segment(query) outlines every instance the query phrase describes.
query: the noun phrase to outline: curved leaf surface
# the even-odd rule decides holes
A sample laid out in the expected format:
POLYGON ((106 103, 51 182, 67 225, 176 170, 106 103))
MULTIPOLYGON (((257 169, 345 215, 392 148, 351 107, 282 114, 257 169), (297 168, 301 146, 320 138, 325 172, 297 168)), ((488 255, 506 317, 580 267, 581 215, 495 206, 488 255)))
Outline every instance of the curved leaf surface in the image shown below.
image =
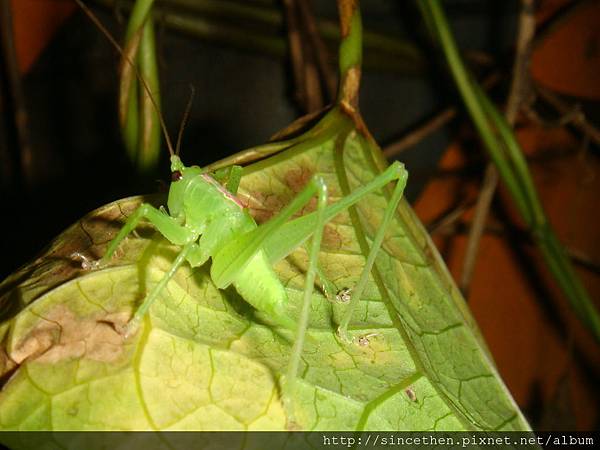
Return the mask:
MULTIPOLYGON (((85 273, 70 255, 76 251, 96 260, 142 198, 135 197, 116 202, 95 211, 61 234, 41 257, 3 282, 0 287, 6 320, 0 327, 0 367, 6 382, 0 394, 0 429, 105 430, 157 429, 162 430, 248 430, 285 429, 289 424, 281 400, 280 387, 295 336, 260 317, 232 288, 220 291, 210 282, 208 266, 193 270, 185 263, 146 315, 141 331, 125 340, 122 329, 136 306, 166 271, 178 251, 148 225, 139 227, 136 235, 125 240, 109 267, 85 273)), ((303 350, 300 377, 293 400, 296 426, 308 430, 525 430, 529 427, 500 378, 466 306, 424 230, 406 202, 402 203, 385 240, 363 298, 354 314, 349 330, 356 343, 342 342, 334 332, 347 305, 328 302, 318 289, 313 293, 308 336, 303 350)), ((334 109, 313 130, 278 147, 279 153, 245 168, 239 196, 260 224, 275 214, 317 173, 326 178, 332 203, 378 174, 384 165, 379 150, 358 118, 334 109)), ((352 287, 358 280, 369 246, 386 208, 388 192, 370 195, 326 225, 319 262, 337 289, 352 287)), ((302 246, 274 266, 288 294, 288 314, 295 318, 299 313, 308 256, 302 246)), ((316 202, 308 205, 304 212, 312 210, 316 202)))

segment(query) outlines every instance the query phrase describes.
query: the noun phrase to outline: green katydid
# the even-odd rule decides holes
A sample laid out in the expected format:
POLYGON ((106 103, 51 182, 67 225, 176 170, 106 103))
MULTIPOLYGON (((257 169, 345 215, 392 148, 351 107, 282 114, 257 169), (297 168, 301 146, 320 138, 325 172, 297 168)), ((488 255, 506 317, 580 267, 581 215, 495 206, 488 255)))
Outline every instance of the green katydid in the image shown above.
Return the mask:
MULTIPOLYGON (((83 268, 96 268, 108 263, 121 242, 144 219, 150 222, 167 240, 181 248, 169 269, 136 310, 125 330, 126 337, 135 334, 147 312, 180 266, 186 262, 192 267, 199 267, 212 258, 210 273, 213 283, 221 290, 233 285, 244 300, 253 306, 266 320, 284 328, 297 331, 284 385, 284 402, 288 404, 297 374, 308 322, 310 302, 317 273, 326 293, 331 291, 332 285, 318 267, 318 254, 325 224, 338 214, 358 202, 368 194, 383 188, 390 182, 397 182, 381 224, 375 236, 359 280, 348 300, 348 290, 343 290, 340 301, 349 301, 349 306, 339 325, 338 336, 345 341, 351 341, 347 332, 352 313, 358 303, 384 238, 387 225, 391 222, 405 188, 407 177, 403 164, 395 162, 377 177, 334 204, 328 204, 327 185, 321 176, 314 174, 308 183, 287 206, 267 222, 259 226, 236 195, 241 173, 240 166, 232 166, 227 186, 221 185, 212 174, 196 166, 185 166, 179 156, 179 138, 174 151, 160 112, 144 79, 137 75, 159 115, 171 161, 171 181, 167 204, 168 212, 144 203, 131 215, 99 261, 91 263, 78 253, 73 255, 84 260, 83 268), (287 296, 285 289, 272 268, 275 263, 305 243, 311 237, 308 268, 305 279, 302 309, 297 325, 286 312, 287 296), (292 216, 301 210, 315 195, 318 199, 316 211, 290 221, 292 216)), ((85 6, 78 0, 81 7, 103 32, 131 66, 136 67, 104 28, 85 6)), ((365 339, 358 338, 355 343, 364 346, 365 339)))

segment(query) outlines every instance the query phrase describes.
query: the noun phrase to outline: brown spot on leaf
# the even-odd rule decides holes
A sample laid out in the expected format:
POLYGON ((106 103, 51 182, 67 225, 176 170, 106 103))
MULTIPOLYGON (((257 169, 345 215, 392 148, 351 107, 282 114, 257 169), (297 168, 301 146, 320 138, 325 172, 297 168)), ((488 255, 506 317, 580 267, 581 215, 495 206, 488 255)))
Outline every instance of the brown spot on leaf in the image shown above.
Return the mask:
MULTIPOLYGON (((297 193, 304 189, 312 177, 313 171, 303 166, 300 166, 286 171, 283 177, 283 181, 290 189, 294 195, 287 194, 283 195, 273 192, 252 191, 240 194, 240 199, 244 203, 255 220, 259 224, 264 223, 281 211, 292 199, 297 193)), ((312 197, 298 215, 302 215, 315 210, 316 204, 316 198, 312 197)))
POLYGON ((330 250, 339 250, 343 246, 343 242, 342 238, 340 234, 335 227, 330 224, 326 224, 323 230, 322 242, 322 246, 330 250))
POLYGON ((11 372, 17 365, 8 355, 4 346, 4 344, 0 349, 0 378, 4 377, 4 375, 11 372))
POLYGON ((303 429, 297 422, 289 418, 288 419, 286 422, 286 430, 294 432, 295 431, 302 431, 303 429))
POLYGON ((117 313, 103 314, 93 317, 78 317, 64 305, 58 305, 43 317, 38 323, 16 347, 9 357, 19 364, 26 360, 34 360, 45 363, 54 363, 62 360, 74 358, 84 358, 104 362, 111 362, 120 358, 123 352, 125 339, 117 330, 123 328, 129 318, 129 313, 125 312, 117 313))
POLYGON ((412 388, 407 388, 405 391, 405 393, 408 398, 411 402, 417 402, 417 396, 415 392, 412 388))
POLYGON ((296 168, 288 170, 285 174, 284 177, 285 182, 295 194, 304 189, 309 182, 313 175, 313 171, 305 167, 301 166, 296 168))
POLYGON ((244 196, 242 201, 245 202, 250 213, 259 225, 267 221, 283 208, 284 204, 280 197, 274 194, 256 191, 251 194, 248 194, 244 196))

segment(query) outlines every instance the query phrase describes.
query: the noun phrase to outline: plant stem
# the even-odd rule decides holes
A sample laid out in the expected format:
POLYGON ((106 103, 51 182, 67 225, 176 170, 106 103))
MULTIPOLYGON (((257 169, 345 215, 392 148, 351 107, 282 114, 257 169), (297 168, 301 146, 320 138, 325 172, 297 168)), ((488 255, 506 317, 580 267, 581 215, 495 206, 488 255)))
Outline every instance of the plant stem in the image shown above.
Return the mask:
POLYGON ((132 161, 141 172, 152 172, 158 164, 160 147, 160 136, 159 113, 154 106, 159 107, 159 90, 158 71, 156 59, 155 41, 151 11, 154 0, 139 0, 134 4, 128 24, 125 41, 125 51, 135 63, 139 65, 139 75, 143 77, 151 93, 146 92, 145 86, 141 86, 135 76, 132 68, 127 67, 127 62, 123 62, 119 105, 121 109, 120 113, 122 132, 126 147, 132 161), (149 99, 150 94, 154 99, 154 103, 149 99))
POLYGON ((339 52, 339 62, 340 84, 338 90, 338 104, 343 105, 353 111, 358 111, 358 99, 360 83, 362 58, 362 24, 358 4, 358 0, 337 0, 340 19, 340 26, 341 36, 339 52))

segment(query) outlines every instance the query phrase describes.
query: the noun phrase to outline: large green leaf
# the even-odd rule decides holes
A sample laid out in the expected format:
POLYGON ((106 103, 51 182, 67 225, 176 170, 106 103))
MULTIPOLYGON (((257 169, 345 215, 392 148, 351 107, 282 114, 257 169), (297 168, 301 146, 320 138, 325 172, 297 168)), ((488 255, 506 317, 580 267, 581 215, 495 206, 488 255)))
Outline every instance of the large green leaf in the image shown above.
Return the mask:
MULTIPOLYGON (((248 430, 285 429, 288 423, 280 396, 280 384, 293 345, 293 334, 258 319, 252 308, 231 288, 221 292, 211 283, 207 267, 193 270, 184 264, 146 316, 141 331, 125 340, 122 329, 135 307, 168 268, 178 250, 146 225, 123 243, 109 267, 87 273, 69 256, 76 251, 97 259, 141 198, 120 200, 91 213, 58 237, 45 254, 0 284, 8 320, 0 326, 0 367, 5 375, 12 374, 0 393, 0 429, 141 429, 248 430)), ((403 201, 385 240, 364 296, 354 314, 349 333, 358 338, 354 344, 341 341, 334 332, 346 305, 328 302, 318 290, 313 295, 309 329, 295 396, 296 426, 310 430, 523 430, 529 427, 498 374, 466 306, 427 235, 407 203, 403 201)), ((274 150, 274 155, 246 167, 239 194, 259 223, 278 213, 317 171, 327 180, 332 202, 376 176, 384 166, 379 150, 358 117, 333 109, 314 129, 292 140, 242 154, 238 159, 274 150)), ((364 198, 353 211, 338 215, 325 229, 320 262, 329 279, 340 289, 356 284, 370 240, 379 225, 387 202, 387 191, 364 198)), ((274 266, 289 295, 288 311, 292 318, 299 314, 307 257, 303 247, 274 266)))

